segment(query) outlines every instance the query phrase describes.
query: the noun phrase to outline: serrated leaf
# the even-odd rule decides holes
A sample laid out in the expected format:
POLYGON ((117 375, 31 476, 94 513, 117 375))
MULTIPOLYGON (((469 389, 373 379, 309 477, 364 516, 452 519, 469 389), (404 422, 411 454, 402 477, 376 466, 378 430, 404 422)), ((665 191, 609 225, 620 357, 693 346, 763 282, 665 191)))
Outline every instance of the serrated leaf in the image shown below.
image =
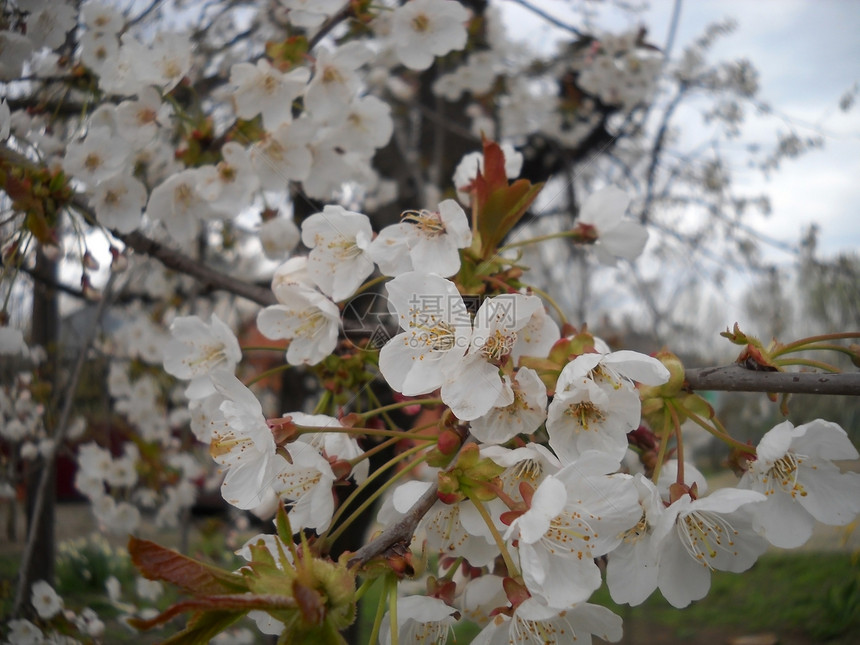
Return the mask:
POLYGON ((129 540, 128 548, 132 561, 145 578, 152 580, 160 580, 172 583, 187 592, 195 594, 211 594, 247 591, 248 587, 242 576, 198 561, 150 541, 138 539, 132 536, 129 540))
MULTIPOLYGON (((238 614, 234 620, 252 610, 271 611, 292 610, 296 608, 295 599, 280 595, 267 595, 244 593, 242 594, 224 594, 200 597, 183 601, 176 603, 160 614, 151 619, 133 618, 128 621, 130 625, 138 629, 145 630, 161 625, 182 614, 188 612, 194 613, 186 631, 197 629, 205 630, 210 616, 222 614, 238 614)), ((201 642, 189 640, 180 642, 201 642)))

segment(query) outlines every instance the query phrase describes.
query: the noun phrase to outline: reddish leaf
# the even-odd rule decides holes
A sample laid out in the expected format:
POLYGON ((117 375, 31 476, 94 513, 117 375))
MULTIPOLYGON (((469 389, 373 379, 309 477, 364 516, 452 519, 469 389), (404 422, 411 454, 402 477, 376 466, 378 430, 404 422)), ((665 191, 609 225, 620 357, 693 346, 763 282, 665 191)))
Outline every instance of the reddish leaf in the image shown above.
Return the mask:
POLYGON ((199 594, 212 594, 247 591, 247 586, 242 576, 200 562, 147 540, 141 540, 132 536, 129 541, 128 549, 134 564, 146 578, 153 580, 161 580, 169 582, 190 593, 199 594))
MULTIPOLYGON (((138 629, 145 630, 161 625, 181 614, 189 611, 210 613, 231 612, 245 613, 252 610, 287 610, 296 608, 296 603, 293 598, 281 595, 260 595, 241 593, 243 594, 224 594, 200 597, 183 601, 176 603, 157 616, 151 619, 133 618, 128 620, 129 624, 138 629)), ((199 624, 200 620, 196 619, 194 624, 199 624)))

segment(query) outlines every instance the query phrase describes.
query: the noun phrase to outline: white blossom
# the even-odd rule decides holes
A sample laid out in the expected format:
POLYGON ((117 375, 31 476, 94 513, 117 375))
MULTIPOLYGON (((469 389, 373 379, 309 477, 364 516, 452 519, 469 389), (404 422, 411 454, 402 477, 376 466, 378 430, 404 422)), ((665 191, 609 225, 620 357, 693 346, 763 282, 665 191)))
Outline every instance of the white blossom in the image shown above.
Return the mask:
POLYGON ((793 548, 804 544, 810 537, 816 520, 826 524, 842 526, 852 522, 860 511, 860 474, 853 472, 841 472, 832 460, 858 459, 858 452, 843 429, 834 423, 819 419, 796 427, 789 421, 784 421, 766 433, 757 446, 755 459, 751 461, 738 486, 765 494, 768 501, 756 506, 753 522, 753 527, 773 544, 783 548, 793 548))

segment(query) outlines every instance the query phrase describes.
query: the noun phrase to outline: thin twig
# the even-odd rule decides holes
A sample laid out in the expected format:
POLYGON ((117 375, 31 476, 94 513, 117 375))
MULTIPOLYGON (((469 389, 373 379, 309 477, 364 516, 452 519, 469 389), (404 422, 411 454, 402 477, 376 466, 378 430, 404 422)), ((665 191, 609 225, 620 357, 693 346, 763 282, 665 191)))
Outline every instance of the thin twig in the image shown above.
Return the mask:
MULTIPOLYGON (((168 247, 148 237, 140 231, 124 234, 112 231, 113 235, 127 246, 137 252, 152 257, 160 262, 166 267, 193 277, 206 286, 230 292, 264 306, 275 304, 276 300, 270 289, 233 277, 190 258, 180 251, 168 247)), ((0 145, 0 162, 5 162, 25 168, 35 169, 40 167, 28 158, 4 145, 0 145)), ((71 206, 78 210, 91 222, 97 221, 96 215, 86 196, 76 192, 71 199, 71 206)))
POLYGON ((538 7, 525 0, 511 0, 534 13, 555 26, 568 31, 579 37, 583 36, 582 32, 575 27, 552 16, 538 7))
POLYGON ((87 356, 100 328, 100 322, 109 300, 116 274, 112 273, 104 289, 103 295, 97 306, 95 320, 89 334, 81 348, 68 385, 62 409, 52 438, 53 442, 44 460, 33 506, 27 541, 20 561, 19 578, 13 608, 12 615, 17 617, 21 615, 22 608, 29 591, 27 587, 30 564, 34 555, 35 538, 39 533, 49 483, 55 467, 56 459, 66 435, 78 385, 87 356))

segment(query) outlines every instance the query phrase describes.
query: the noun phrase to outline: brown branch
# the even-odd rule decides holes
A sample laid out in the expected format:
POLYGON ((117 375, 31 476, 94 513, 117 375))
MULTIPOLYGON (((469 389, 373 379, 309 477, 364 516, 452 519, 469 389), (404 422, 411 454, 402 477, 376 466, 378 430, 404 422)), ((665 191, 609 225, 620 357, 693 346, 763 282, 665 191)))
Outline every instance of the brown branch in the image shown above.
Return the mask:
POLYGON ((245 298, 264 306, 272 305, 276 303, 273 292, 269 289, 228 275, 190 258, 178 251, 170 248, 148 237, 138 231, 127 234, 114 234, 130 248, 137 252, 152 257, 162 263, 166 267, 193 277, 206 286, 226 291, 245 298))
POLYGON ((750 370, 738 365, 690 369, 685 372, 686 382, 692 390, 734 391, 757 392, 830 394, 860 396, 860 372, 844 373, 798 372, 775 372, 750 370))
POLYGON ((416 502, 403 518, 388 528, 354 553, 348 562, 348 566, 360 566, 377 556, 381 555, 391 547, 397 544, 403 543, 408 546, 415 530, 420 521, 437 500, 437 486, 435 482, 416 502))
MULTIPOLYGON (((110 231, 114 236, 136 252, 152 257, 160 262, 166 267, 193 277, 208 287, 227 291, 250 300, 264 306, 275 304, 274 294, 268 289, 231 276, 190 258, 180 251, 170 248, 138 231, 127 234, 110 231)), ((0 161, 25 168, 38 169, 38 165, 28 158, 4 145, 0 145, 0 161)), ((96 215, 86 196, 77 192, 71 197, 70 205, 79 211, 91 222, 97 221, 96 215)))

